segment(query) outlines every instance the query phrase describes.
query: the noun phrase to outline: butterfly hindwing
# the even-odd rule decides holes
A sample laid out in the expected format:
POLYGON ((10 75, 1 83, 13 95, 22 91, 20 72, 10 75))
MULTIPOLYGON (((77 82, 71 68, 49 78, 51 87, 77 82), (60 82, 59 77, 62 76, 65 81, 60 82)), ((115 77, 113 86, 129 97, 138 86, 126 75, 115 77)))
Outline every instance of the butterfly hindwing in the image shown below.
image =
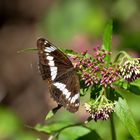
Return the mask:
MULTIPOLYGON (((64 106, 65 108, 71 112, 76 112, 78 110, 79 106, 79 80, 76 74, 75 75, 75 70, 72 70, 71 68, 71 70, 64 74, 56 80, 53 82, 53 86, 55 86, 61 93, 61 94, 58 101, 56 102, 58 102, 64 106)), ((53 92, 51 92, 52 96, 54 96, 53 92)))
POLYGON ((55 101, 57 101, 58 104, 62 105, 68 110, 71 112, 75 112, 78 110, 79 106, 79 88, 80 90, 79 84, 79 80, 75 70, 71 62, 67 56, 56 47, 48 41, 46 39, 40 38, 42 39, 38 39, 37 44, 38 51, 39 57, 39 67, 43 80, 46 80, 48 83, 49 89, 52 96, 55 101))

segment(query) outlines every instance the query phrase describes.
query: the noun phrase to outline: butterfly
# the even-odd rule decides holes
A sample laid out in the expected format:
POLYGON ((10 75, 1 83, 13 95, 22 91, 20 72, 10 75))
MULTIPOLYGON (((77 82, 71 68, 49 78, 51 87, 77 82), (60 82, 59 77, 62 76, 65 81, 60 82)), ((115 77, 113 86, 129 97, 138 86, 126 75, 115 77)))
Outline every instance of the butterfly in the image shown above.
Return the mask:
POLYGON ((65 54, 59 49, 47 40, 43 38, 41 38, 37 40, 37 45, 39 60, 39 69, 43 80, 44 80, 48 83, 48 87, 51 95, 54 100, 58 103, 58 105, 64 106, 67 110, 74 113, 74 112, 78 111, 80 103, 80 88, 78 74, 77 76, 76 71, 72 63, 66 54, 65 54))

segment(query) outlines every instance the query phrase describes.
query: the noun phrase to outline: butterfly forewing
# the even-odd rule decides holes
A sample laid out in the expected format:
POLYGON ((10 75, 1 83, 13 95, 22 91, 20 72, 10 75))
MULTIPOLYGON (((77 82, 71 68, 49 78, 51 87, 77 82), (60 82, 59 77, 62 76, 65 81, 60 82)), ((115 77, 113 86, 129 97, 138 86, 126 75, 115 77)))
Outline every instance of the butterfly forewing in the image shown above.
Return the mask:
POLYGON ((40 38, 42 39, 38 39, 37 44, 39 59, 39 67, 43 80, 46 80, 48 83, 49 89, 52 96, 57 103, 64 106, 65 108, 71 112, 75 112, 78 110, 79 106, 79 88, 80 90, 79 84, 79 80, 75 70, 71 62, 67 56, 56 47, 48 41, 46 39, 40 38))

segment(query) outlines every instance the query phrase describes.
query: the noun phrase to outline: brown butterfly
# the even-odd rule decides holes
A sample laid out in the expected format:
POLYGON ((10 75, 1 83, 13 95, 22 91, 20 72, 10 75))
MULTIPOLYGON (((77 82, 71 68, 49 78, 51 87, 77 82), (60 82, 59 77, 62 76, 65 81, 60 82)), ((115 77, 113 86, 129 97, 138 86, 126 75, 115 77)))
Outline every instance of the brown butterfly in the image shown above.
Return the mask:
POLYGON ((80 92, 79 79, 73 66, 72 63, 66 55, 51 43, 47 40, 43 38, 41 38, 37 40, 37 44, 39 59, 39 69, 41 73, 43 80, 47 81, 49 89, 50 92, 53 98, 58 104, 63 106, 68 110, 71 112, 75 112, 78 110, 80 103, 80 98, 79 100, 80 92))

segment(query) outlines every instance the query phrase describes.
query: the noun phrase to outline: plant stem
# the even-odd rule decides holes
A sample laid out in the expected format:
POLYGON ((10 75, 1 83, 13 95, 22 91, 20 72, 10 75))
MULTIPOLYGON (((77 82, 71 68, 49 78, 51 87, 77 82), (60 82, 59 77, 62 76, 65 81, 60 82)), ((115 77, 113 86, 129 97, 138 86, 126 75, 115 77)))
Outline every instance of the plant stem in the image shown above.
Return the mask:
MULTIPOLYGON (((130 58, 130 56, 124 51, 120 51, 115 58, 114 63, 118 61, 121 55, 125 56, 122 58, 126 57, 124 58, 130 58)), ((118 63, 121 63, 123 60, 124 59, 119 60, 122 61, 118 63)))
POLYGON ((113 113, 110 117, 110 122, 111 130, 112 140, 116 140, 116 135, 114 123, 113 117, 113 113))

